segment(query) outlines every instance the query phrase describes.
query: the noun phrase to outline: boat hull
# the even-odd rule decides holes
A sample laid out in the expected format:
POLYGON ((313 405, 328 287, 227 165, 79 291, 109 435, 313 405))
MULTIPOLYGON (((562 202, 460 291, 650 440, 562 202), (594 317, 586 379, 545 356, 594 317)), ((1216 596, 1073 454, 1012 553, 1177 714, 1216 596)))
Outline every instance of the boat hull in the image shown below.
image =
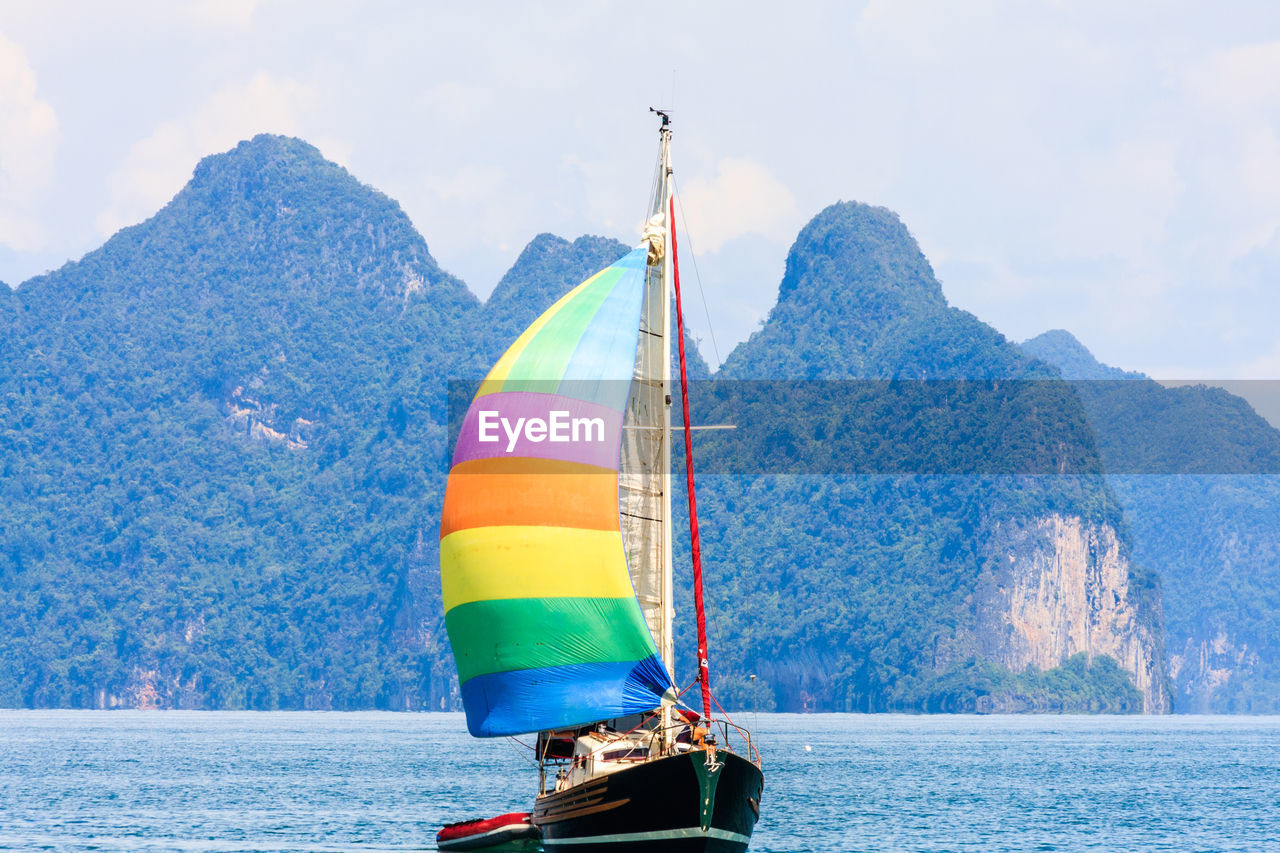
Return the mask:
POLYGON ((708 768, 706 751, 695 751, 643 763, 588 781, 569 789, 539 797, 531 821, 541 829, 543 847, 548 853, 605 851, 691 853, 739 853, 746 850, 758 816, 764 778, 758 767, 735 754, 719 751, 708 768))
POLYGON ((437 835, 437 850, 442 851, 466 851, 473 853, 510 853, 521 851, 541 851, 539 830, 531 824, 529 813, 509 813, 492 818, 471 820, 446 825, 437 835))

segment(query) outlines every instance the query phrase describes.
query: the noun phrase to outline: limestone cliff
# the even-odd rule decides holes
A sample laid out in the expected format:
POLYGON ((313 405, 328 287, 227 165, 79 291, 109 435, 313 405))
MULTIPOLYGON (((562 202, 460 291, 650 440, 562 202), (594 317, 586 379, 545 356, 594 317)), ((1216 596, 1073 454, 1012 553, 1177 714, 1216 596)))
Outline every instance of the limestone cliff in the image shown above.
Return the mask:
POLYGON ((974 594, 977 644, 982 657, 1017 672, 1033 666, 1043 671, 1060 665, 1075 654, 1108 655, 1132 676, 1142 698, 1145 713, 1167 713, 1170 709, 1165 670, 1158 595, 1135 580, 1135 574, 1122 541, 1110 525, 1068 515, 1052 514, 1024 522, 996 522, 987 541, 987 561, 974 594))
POLYGON ((1069 333, 1057 329, 1023 343, 1023 350, 1054 364, 1072 384, 1087 412, 1108 472, 1107 484, 1121 504, 1137 562, 1160 570, 1168 666, 1176 708, 1180 713, 1280 713, 1280 524, 1280 432, 1245 399, 1213 385, 1168 387, 1102 363, 1069 333))
MULTIPOLYGON (((1231 692, 1222 690, 1235 678, 1242 681, 1254 676, 1261 662, 1260 654, 1250 646, 1224 629, 1211 637, 1188 637, 1180 651, 1169 655, 1169 675, 1179 689, 1179 711, 1194 713, 1211 713, 1225 710, 1239 712, 1242 708, 1221 702, 1214 703, 1215 694, 1231 692)), ((1253 710, 1247 704, 1242 710, 1253 710)))

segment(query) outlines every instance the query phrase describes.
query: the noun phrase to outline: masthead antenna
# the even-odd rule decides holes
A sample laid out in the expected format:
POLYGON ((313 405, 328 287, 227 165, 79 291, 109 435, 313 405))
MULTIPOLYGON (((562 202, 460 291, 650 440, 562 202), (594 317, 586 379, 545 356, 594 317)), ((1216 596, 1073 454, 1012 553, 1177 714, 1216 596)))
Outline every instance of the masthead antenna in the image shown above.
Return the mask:
POLYGON ((670 116, 668 111, 650 107, 650 112, 657 114, 661 119, 661 129, 666 129, 670 123, 670 116))

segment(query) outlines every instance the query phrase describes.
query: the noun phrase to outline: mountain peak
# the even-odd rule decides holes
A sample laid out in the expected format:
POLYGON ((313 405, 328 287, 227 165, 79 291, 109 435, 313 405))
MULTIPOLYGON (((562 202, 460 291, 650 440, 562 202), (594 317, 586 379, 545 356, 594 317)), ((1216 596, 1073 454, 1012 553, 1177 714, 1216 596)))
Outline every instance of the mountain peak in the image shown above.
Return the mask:
MULTIPOLYGON (((495 288, 484 306, 485 345, 479 354, 481 361, 476 369, 482 369, 493 362, 538 316, 572 288, 626 254, 631 247, 615 239, 585 234, 571 242, 554 234, 542 233, 533 238, 495 288)), ((711 371, 700 353, 697 344, 686 329, 685 340, 690 378, 694 380, 708 379, 711 371)))
POLYGON ((86 336, 128 342, 107 355, 143 361, 167 372, 177 395, 196 388, 222 398, 224 391, 271 376, 253 397, 314 414, 342 399, 341 386, 353 364, 379 364, 392 376, 411 371, 409 340, 427 339, 444 373, 461 360, 464 317, 480 305, 463 283, 440 269, 400 205, 324 158, 314 146, 288 137, 260 135, 225 152, 202 159, 188 184, 152 218, 119 231, 98 249, 52 273, 31 280, 18 292, 32 328, 57 340, 86 336))
POLYGON ((193 183, 198 184, 217 176, 221 172, 232 170, 259 172, 272 165, 296 168, 300 165, 327 166, 340 171, 345 171, 324 157, 317 147, 301 139, 280 135, 263 133, 239 142, 233 149, 203 157, 194 170, 193 183))
POLYGON ((914 368, 900 363, 895 353, 883 353, 887 335, 896 340, 902 336, 892 331, 904 325, 916 327, 951 311, 927 259, 899 217, 888 209, 855 202, 838 202, 822 210, 801 230, 789 252, 777 302, 761 329, 732 352, 724 364, 724 375, 737 377, 774 376, 817 378, 869 375, 899 375, 904 369, 914 375, 914 368))
POLYGON ((497 285, 486 303, 486 307, 496 310, 505 309, 509 304, 534 300, 534 304, 548 306, 571 288, 627 253, 629 247, 615 239, 585 234, 572 242, 553 234, 543 232, 532 239, 497 285))
POLYGON ((484 306, 489 347, 482 355, 494 359, 541 313, 572 288, 627 253, 628 247, 618 240, 598 236, 584 235, 571 242, 554 234, 542 233, 533 238, 495 288, 484 306))
POLYGON ((1064 379, 1073 380, 1106 379, 1141 379, 1146 377, 1140 373, 1130 372, 1101 363, 1074 335, 1064 329, 1054 329, 1023 342, 1020 346, 1023 351, 1058 368, 1064 379))
POLYGON ((270 134, 259 134, 227 151, 204 157, 195 168, 191 180, 160 214, 189 212, 194 207, 216 206, 224 216, 231 211, 249 216, 258 226, 292 217, 295 211, 321 202, 319 209, 328 214, 360 208, 362 213, 401 220, 408 229, 413 230, 398 203, 352 176, 345 168, 325 158, 316 147, 300 139, 270 134))
POLYGON ((946 300, 930 265, 912 236, 897 214, 886 208, 855 202, 836 202, 818 213, 800 232, 788 255, 785 274, 779 289, 780 302, 816 286, 864 299, 871 294, 891 295, 902 301, 945 308, 946 300))
MULTIPOLYGON (((154 217, 116 233, 104 246, 78 263, 92 267, 147 266, 130 271, 154 290, 154 274, 163 266, 167 273, 162 282, 182 287, 208 288, 215 281, 224 289, 244 290, 255 280, 270 281, 272 290, 289 290, 294 297, 329 298, 337 291, 356 292, 370 306, 398 312, 408 301, 442 301, 458 305, 476 302, 461 282, 441 270, 398 202, 362 182, 303 139, 262 133, 224 152, 204 157, 195 168, 191 180, 154 217)), ((91 277, 123 282, 118 276, 96 274, 91 277)))

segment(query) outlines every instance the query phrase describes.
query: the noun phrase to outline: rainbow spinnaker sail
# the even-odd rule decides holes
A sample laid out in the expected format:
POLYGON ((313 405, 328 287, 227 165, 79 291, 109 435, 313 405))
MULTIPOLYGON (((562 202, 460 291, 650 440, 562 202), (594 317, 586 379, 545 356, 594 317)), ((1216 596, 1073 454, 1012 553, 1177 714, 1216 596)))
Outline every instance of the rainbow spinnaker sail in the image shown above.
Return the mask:
POLYGON ((672 687, 631 586, 619 520, 618 475, 623 418, 635 365, 646 274, 646 249, 640 247, 574 289, 534 322, 495 364, 469 408, 459 433, 445 496, 440 545, 443 602, 469 729, 474 736, 497 736, 573 726, 654 709, 672 687))

